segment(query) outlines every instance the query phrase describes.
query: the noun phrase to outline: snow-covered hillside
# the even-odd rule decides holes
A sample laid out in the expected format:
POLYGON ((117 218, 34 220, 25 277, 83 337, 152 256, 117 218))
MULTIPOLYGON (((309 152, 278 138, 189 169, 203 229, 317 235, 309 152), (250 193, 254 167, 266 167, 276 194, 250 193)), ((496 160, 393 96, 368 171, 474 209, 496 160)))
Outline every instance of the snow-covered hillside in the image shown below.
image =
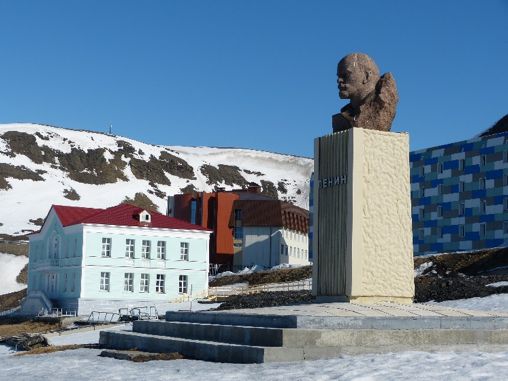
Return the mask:
POLYGON ((162 146, 146 144, 127 138, 86 131, 80 131, 33 124, 2 124, 0 128, 0 195, 3 211, 0 215, 0 233, 18 234, 26 230, 38 230, 37 219, 44 218, 52 204, 98 207, 112 206, 128 198, 133 199, 137 193, 144 193, 164 214, 166 210, 167 196, 191 190, 210 191, 218 186, 228 189, 244 187, 250 182, 255 182, 263 186, 263 191, 294 202, 298 206, 308 208, 309 179, 313 165, 312 159, 245 149, 198 147, 162 146))
POLYGON ((28 262, 28 258, 25 256, 18 256, 2 253, 0 253, 0 295, 1 295, 21 290, 26 287, 26 285, 18 283, 16 279, 20 272, 28 262))

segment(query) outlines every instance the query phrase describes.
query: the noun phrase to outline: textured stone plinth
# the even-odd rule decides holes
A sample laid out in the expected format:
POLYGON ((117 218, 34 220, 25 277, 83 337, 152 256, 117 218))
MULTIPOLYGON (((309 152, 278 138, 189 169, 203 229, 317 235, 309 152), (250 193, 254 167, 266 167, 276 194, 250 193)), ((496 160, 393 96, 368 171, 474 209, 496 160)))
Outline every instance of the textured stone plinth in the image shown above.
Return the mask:
POLYGON ((315 139, 314 206, 314 222, 313 245, 314 258, 313 279, 313 293, 322 300, 353 301, 360 303, 374 303, 388 301, 411 304, 414 293, 409 166, 409 141, 407 133, 396 133, 354 128, 315 139))

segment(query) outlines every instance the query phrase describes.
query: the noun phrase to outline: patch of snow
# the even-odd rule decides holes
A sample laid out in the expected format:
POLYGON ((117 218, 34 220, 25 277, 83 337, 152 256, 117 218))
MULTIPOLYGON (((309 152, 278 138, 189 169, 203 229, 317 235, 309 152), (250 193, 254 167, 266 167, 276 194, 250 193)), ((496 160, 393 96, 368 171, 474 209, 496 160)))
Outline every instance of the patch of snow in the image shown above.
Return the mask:
POLYGON ((28 262, 28 257, 24 256, 18 256, 4 253, 0 253, 0 295, 9 293, 19 291, 27 287, 25 286, 27 285, 16 282, 16 278, 20 272, 28 262))
POLYGON ((414 272, 414 276, 417 277, 423 275, 424 272, 433 266, 433 262, 431 261, 421 264, 414 272))
POLYGON ((486 297, 478 297, 466 299, 451 300, 447 301, 439 302, 430 302, 428 303, 454 308, 467 309, 471 310, 494 311, 501 311, 503 312, 508 311, 508 294, 496 294, 494 295, 490 295, 486 297))
POLYGON ((124 331, 132 331, 132 323, 126 323, 128 324, 123 324, 113 327, 102 329, 98 328, 94 330, 77 332, 68 331, 64 331, 59 335, 51 334, 45 335, 47 338, 50 345, 60 345, 83 344, 97 344, 99 341, 100 331, 115 331, 119 330, 124 331))
POLYGON ((500 287, 504 287, 508 286, 508 281, 501 281, 497 282, 485 285, 488 287, 496 287, 494 288, 500 287))
POLYGON ((58 379, 109 381, 114 380, 132 380, 153 379, 199 381, 205 379, 209 381, 266 380, 282 381, 289 380, 318 380, 322 381, 335 380, 438 380, 466 380, 477 379, 497 381, 505 381, 508 368, 508 350, 499 352, 463 351, 446 351, 434 352, 408 351, 397 353, 373 354, 352 356, 348 355, 332 359, 283 363, 241 364, 214 363, 191 360, 157 361, 138 363, 99 357, 101 350, 79 349, 41 355, 23 356, 4 355, 0 357, 1 378, 7 380, 25 380, 52 381, 58 379))

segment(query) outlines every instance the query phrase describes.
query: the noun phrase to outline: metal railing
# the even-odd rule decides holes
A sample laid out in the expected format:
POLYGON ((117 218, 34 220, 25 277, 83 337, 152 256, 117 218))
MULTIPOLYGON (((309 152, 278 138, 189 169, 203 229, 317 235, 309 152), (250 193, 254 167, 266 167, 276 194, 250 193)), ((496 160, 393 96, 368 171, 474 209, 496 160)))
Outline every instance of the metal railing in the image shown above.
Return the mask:
POLYGON ((120 308, 118 311, 119 316, 123 319, 126 317, 130 320, 158 320, 159 316, 157 308, 154 306, 139 306, 141 307, 125 308, 120 308))
POLYGON ((92 311, 89 316, 87 320, 87 323, 92 324, 98 324, 111 323, 118 322, 120 318, 120 317, 119 313, 111 312, 96 311, 92 311))
POLYGON ((304 280, 292 282, 266 284, 258 285, 250 287, 246 286, 242 287, 222 286, 216 287, 210 287, 208 292, 209 296, 221 296, 223 297, 233 295, 249 294, 263 292, 297 291, 306 290, 312 290, 312 279, 310 278, 304 280))

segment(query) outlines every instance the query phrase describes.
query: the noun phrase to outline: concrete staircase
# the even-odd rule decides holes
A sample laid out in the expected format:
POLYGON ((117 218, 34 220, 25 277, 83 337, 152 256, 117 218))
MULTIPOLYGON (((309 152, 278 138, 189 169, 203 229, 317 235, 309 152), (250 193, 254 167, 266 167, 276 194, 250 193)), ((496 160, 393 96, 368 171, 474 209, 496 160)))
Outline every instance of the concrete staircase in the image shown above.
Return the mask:
POLYGON ((466 317, 423 319, 403 317, 394 319, 371 317, 342 317, 326 324, 307 320, 299 322, 300 316, 260 315, 228 313, 168 312, 165 321, 134 321, 133 331, 102 331, 100 337, 100 344, 109 349, 135 349, 148 352, 178 352, 189 358, 218 362, 247 363, 256 363, 280 361, 295 361, 334 357, 343 354, 351 354, 409 350, 492 348, 499 346, 508 345, 508 319, 502 318, 497 320, 466 317), (315 326, 328 326, 321 329, 315 326))

